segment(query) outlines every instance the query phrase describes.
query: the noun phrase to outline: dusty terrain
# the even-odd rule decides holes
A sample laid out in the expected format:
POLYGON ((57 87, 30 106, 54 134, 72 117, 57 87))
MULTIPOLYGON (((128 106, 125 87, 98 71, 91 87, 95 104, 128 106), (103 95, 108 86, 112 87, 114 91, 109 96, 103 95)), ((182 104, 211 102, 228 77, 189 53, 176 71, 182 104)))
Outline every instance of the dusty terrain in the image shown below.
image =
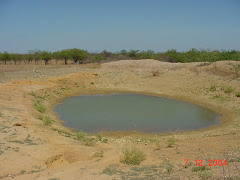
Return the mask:
POLYGON ((240 173, 240 97, 235 96, 240 90, 240 78, 235 77, 228 62, 224 61, 210 64, 206 63, 189 63, 183 64, 162 62, 151 60, 126 60, 97 65, 99 64, 59 66, 52 65, 47 68, 36 66, 36 72, 33 71, 34 66, 16 66, 12 65, 0 67, 0 179, 50 179, 54 180, 89 179, 239 179, 240 173), (170 132, 166 134, 147 134, 118 132, 120 133, 103 133, 103 138, 108 141, 97 140, 97 135, 88 135, 95 138, 93 146, 87 146, 81 141, 77 140, 74 132, 67 128, 62 126, 56 115, 53 111, 53 107, 63 99, 71 96, 83 94, 106 93, 112 92, 130 92, 162 96, 184 100, 210 108, 222 115, 221 124, 204 130, 189 132, 170 132), (142 150, 146 155, 146 159, 139 165, 126 165, 120 162, 123 147, 132 147, 134 146, 142 150), (227 160, 227 166, 208 166, 208 159, 227 160), (41 113, 35 108, 34 103, 40 98, 47 110, 41 113), (197 169, 194 162, 202 158, 205 169, 197 169), (43 119, 47 116, 53 120, 53 124, 45 125, 43 119), (168 138, 174 138, 175 142, 172 147, 168 147, 168 138), (103 157, 94 157, 94 153, 103 150, 103 157), (187 167, 185 167, 185 159, 189 159, 187 167), (159 142, 158 147, 155 142, 159 142))

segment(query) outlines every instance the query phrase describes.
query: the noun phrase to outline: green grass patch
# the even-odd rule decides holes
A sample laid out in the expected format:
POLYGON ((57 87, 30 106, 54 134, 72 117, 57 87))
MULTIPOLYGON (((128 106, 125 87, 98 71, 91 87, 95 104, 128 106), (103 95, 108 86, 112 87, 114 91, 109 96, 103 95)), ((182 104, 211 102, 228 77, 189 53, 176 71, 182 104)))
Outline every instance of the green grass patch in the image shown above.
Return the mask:
POLYGON ((211 92, 215 92, 217 88, 218 87, 214 84, 212 84, 209 89, 211 92))
POLYGON ((89 146, 94 146, 95 144, 95 139, 93 138, 88 138, 86 137, 83 139, 84 145, 89 146))
POLYGON ((47 93, 43 93, 45 94, 40 95, 35 92, 32 91, 28 94, 31 95, 37 99, 45 100, 49 98, 51 96, 47 93))
POLYGON ((161 146, 159 142, 160 141, 156 141, 155 145, 156 143, 156 150, 161 150, 161 146))
POLYGON ((52 124, 52 120, 49 116, 45 116, 44 120, 43 121, 44 125, 48 125, 52 124))
POLYGON ((95 152, 93 156, 93 157, 98 158, 102 158, 104 153, 101 149, 100 151, 95 152))
POLYGON ((240 97, 240 91, 239 90, 236 94, 236 97, 240 97))
POLYGON ((86 137, 86 133, 80 130, 81 131, 77 131, 76 134, 76 136, 78 140, 82 140, 86 137))
POLYGON ((222 89, 225 93, 230 94, 233 92, 234 92, 235 88, 234 88, 230 86, 226 86, 222 87, 222 89))
POLYGON ((201 172, 199 175, 200 178, 204 180, 211 178, 213 175, 211 172, 205 171, 207 172, 201 172))
POLYGON ((199 167, 194 167, 192 168, 192 172, 195 172, 207 170, 209 169, 205 166, 197 166, 199 167))
POLYGON ((90 138, 86 136, 87 134, 85 132, 81 131, 77 131, 76 134, 77 140, 81 141, 85 144, 83 145, 90 146, 94 146, 95 144, 95 139, 94 138, 90 138))
POLYGON ((39 111, 41 113, 45 113, 46 111, 46 107, 44 105, 42 100, 40 99, 36 99, 34 103, 34 105, 35 109, 39 111))
POLYGON ((169 138, 168 137, 167 145, 168 143, 168 147, 172 147, 176 142, 176 140, 174 136, 173 136, 169 138))
POLYGON ((97 136, 98 141, 100 141, 101 143, 102 139, 102 134, 99 133, 97 136))
POLYGON ((167 164, 167 165, 166 169, 169 174, 172 172, 173 172, 173 165, 171 164, 167 164))
POLYGON ((147 158, 146 157, 145 155, 141 150, 134 147, 135 148, 124 148, 123 151, 123 158, 122 156, 120 162, 121 162, 128 165, 138 165, 143 161, 147 158))

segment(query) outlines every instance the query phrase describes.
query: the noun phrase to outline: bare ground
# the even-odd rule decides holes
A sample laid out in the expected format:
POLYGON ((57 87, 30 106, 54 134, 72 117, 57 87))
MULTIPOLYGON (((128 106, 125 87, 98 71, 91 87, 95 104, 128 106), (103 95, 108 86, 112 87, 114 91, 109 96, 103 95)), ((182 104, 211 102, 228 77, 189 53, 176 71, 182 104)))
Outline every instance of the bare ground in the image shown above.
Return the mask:
MULTIPOLYGON (((240 179, 240 97, 235 96, 240 90, 239 79, 235 78, 228 62, 224 61, 210 64, 204 63, 185 63, 187 64, 161 62, 152 60, 125 60, 100 65, 96 64, 82 65, 56 66, 52 65, 47 68, 43 66, 36 66, 34 73, 33 66, 16 66, 12 65, 0 67, 0 179, 112 179, 240 179), (63 127, 52 110, 53 106, 66 97, 83 94, 106 93, 113 92, 133 92, 175 98, 198 104, 212 109, 222 115, 221 124, 201 131, 185 132, 170 132, 166 134, 148 134, 120 132, 116 133, 103 133, 103 139, 107 139, 107 142, 95 141, 94 146, 87 146, 82 142, 77 140, 74 132, 67 128, 63 127), (133 147, 134 145, 146 154, 146 160, 137 166, 127 165, 120 163, 123 147, 133 147), (43 100, 44 104, 47 108, 46 112, 40 113, 34 107, 34 103, 40 96, 43 100), (227 160, 227 166, 208 166, 208 159, 227 160), (202 159, 205 169, 197 169, 194 164, 196 159, 202 159), (54 122, 50 125, 44 125, 43 120, 48 115, 54 122), (173 136, 176 141, 173 147, 168 147, 168 139, 173 136), (104 151, 103 158, 95 158, 94 153, 100 150, 104 151), (185 159, 189 159, 187 168, 185 165, 185 159), (156 145, 157 140, 160 145, 160 150, 156 145)), ((97 139, 95 135, 88 136, 97 139)))

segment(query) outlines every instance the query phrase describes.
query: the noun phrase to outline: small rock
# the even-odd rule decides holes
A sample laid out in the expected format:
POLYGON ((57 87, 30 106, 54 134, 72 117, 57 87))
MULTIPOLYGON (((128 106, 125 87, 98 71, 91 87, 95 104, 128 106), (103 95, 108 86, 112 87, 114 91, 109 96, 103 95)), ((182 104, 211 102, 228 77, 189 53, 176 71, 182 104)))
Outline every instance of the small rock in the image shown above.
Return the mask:
POLYGON ((22 126, 22 124, 18 123, 16 123, 12 126, 22 126))

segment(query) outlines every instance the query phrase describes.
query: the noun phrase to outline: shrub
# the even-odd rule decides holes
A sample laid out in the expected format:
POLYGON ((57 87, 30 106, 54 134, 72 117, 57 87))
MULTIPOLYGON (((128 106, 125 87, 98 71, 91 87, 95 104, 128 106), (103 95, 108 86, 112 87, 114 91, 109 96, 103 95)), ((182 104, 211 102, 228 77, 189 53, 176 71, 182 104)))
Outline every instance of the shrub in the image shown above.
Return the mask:
POLYGON ((207 170, 206 166, 200 166, 198 167, 194 167, 192 168, 192 172, 195 172, 207 170))
POLYGON ((175 144, 176 140, 174 136, 173 136, 169 138, 168 141, 168 147, 171 147, 175 144))
POLYGON ((89 138, 85 137, 83 140, 84 144, 87 146, 94 146, 95 144, 95 139, 93 138, 89 138))
POLYGON ((77 131, 76 136, 78 140, 82 140, 85 139, 86 135, 86 133, 80 130, 81 131, 77 131))
POLYGON ((93 156, 96 158, 102 158, 103 157, 103 153, 105 153, 101 150, 96 152, 95 152, 93 156))
POLYGON ((224 92, 228 94, 232 93, 235 89, 233 87, 229 86, 224 86, 226 87, 223 87, 224 92))
POLYGON ((215 92, 216 90, 216 86, 217 85, 213 84, 211 85, 209 90, 212 92, 215 92))
POLYGON ((102 134, 99 134, 97 135, 98 141, 102 141, 102 134))
POLYGON ((156 141, 156 150, 160 150, 161 149, 161 145, 160 145, 159 141, 156 141))
POLYGON ((199 176, 204 180, 211 178, 213 175, 211 172, 206 172, 208 171, 204 172, 201 172, 201 174, 199 176))
POLYGON ((48 125, 52 124, 52 120, 49 116, 45 116, 44 120, 43 121, 44 125, 48 125))
POLYGON ((83 145, 90 146, 94 146, 95 142, 94 140, 96 140, 94 138, 90 138, 86 137, 86 133, 80 130, 81 131, 77 131, 76 136, 78 140, 83 142, 85 144, 83 145))
POLYGON ((240 97, 240 91, 239 90, 236 94, 236 97, 240 97))
POLYGON ((108 139, 103 139, 103 143, 107 143, 108 141, 108 139))
POLYGON ((35 109, 42 113, 46 112, 46 108, 43 104, 41 99, 37 99, 34 104, 35 109))
POLYGON ((240 68, 240 64, 236 64, 230 63, 227 65, 231 65, 231 68, 230 68, 234 73, 236 78, 240 77, 239 76, 240 68))
POLYGON ((145 155, 141 150, 134 147, 134 148, 129 149, 131 148, 129 148, 123 149, 123 153, 124 155, 121 159, 120 161, 125 164, 129 165, 133 164, 131 165, 139 165, 144 159, 145 161, 145 155))
POLYGON ((160 70, 158 69, 154 69, 152 70, 151 71, 152 74, 155 78, 155 76, 159 76, 160 72, 160 70))
POLYGON ((173 165, 172 164, 168 164, 166 168, 167 172, 170 174, 172 171, 173 173, 173 165))

